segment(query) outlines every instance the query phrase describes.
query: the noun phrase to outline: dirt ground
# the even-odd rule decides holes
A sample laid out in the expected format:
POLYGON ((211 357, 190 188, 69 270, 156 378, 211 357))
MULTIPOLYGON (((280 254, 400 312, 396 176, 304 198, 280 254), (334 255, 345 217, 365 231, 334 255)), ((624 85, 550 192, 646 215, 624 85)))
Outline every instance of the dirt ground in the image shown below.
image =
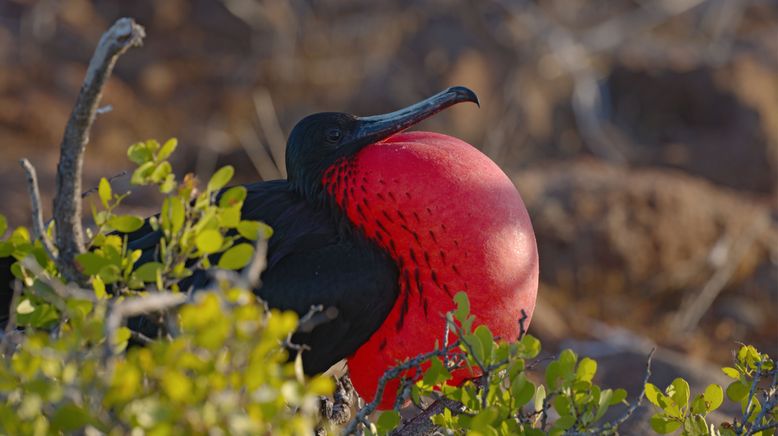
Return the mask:
MULTIPOLYGON (((450 85, 467 85, 479 94, 482 109, 454 108, 419 127, 464 138, 497 161, 513 179, 527 202, 538 237, 542 283, 538 308, 531 330, 549 349, 595 343, 618 348, 624 332, 696 361, 725 364, 737 342, 751 342, 778 356, 778 85, 778 5, 772 0, 609 1, 543 0, 537 2, 445 0, 384 2, 332 1, 168 0, 164 1, 0 0, 0 184, 0 210, 13 224, 25 224, 30 210, 18 159, 28 156, 39 171, 45 204, 50 204, 59 140, 92 51, 102 31, 120 16, 132 16, 147 28, 145 46, 122 57, 102 99, 112 110, 98 117, 86 155, 85 186, 95 186, 99 177, 115 175, 131 167, 123 152, 139 139, 178 137, 182 145, 174 162, 176 173, 194 172, 205 179, 218 165, 233 164, 241 182, 279 177, 286 134, 298 119, 311 112, 330 110, 366 115, 397 109, 450 85)), ((130 198, 129 207, 148 212, 152 194, 142 192, 130 198)))

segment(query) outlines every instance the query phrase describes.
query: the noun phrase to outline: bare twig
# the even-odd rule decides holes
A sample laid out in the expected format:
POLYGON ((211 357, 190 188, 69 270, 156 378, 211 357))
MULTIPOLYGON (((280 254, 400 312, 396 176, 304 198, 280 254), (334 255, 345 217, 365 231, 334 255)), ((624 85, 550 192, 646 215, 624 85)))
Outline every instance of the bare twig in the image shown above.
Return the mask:
POLYGON ((62 300, 75 299, 95 302, 97 300, 95 296, 91 291, 77 287, 73 285, 66 285, 59 280, 51 277, 38 263, 34 257, 28 256, 21 261, 22 266, 33 274, 39 280, 50 288, 58 298, 62 300))
POLYGON ((238 139, 244 150, 251 160, 257 172, 262 180, 273 180, 281 178, 281 173, 279 169, 280 164, 276 165, 267 149, 252 127, 248 127, 239 133, 238 139))
POLYGON ((242 280, 247 284, 249 290, 257 288, 260 284, 260 276, 267 266, 267 260, 268 240, 261 235, 258 235, 255 245, 254 253, 252 258, 248 265, 242 271, 241 276, 242 280))
POLYGON ((81 179, 84 151, 89 138, 89 131, 94 120, 104 86, 119 56, 131 47, 140 45, 145 34, 142 27, 129 18, 123 18, 116 21, 112 27, 103 34, 88 67, 85 79, 66 127, 61 145, 60 159, 57 170, 56 185, 53 213, 56 224, 56 244, 59 251, 56 264, 67 281, 83 282, 83 276, 76 266, 75 256, 85 250, 83 231, 81 224, 81 179))
POLYGON ((300 319, 296 332, 302 333, 306 333, 310 332, 318 326, 333 320, 337 317, 339 312, 337 308, 333 306, 327 307, 325 310, 321 304, 317 306, 312 306, 310 311, 300 319))
POLYGON ((183 304, 187 301, 187 295, 182 293, 161 292, 139 297, 131 297, 115 303, 110 306, 105 325, 106 349, 105 347, 104 359, 106 360, 113 355, 113 348, 116 342, 116 335, 118 330, 126 319, 130 317, 157 312, 162 312, 179 306, 183 304))
POLYGON ((527 332, 526 327, 526 322, 528 318, 528 316, 525 310, 521 308, 521 316, 518 321, 519 326, 520 330, 518 338, 518 340, 520 340, 525 336, 527 332))
POLYGON ((270 151, 277 167, 282 177, 287 177, 285 162, 285 144, 286 140, 280 125, 272 98, 269 92, 266 88, 260 88, 254 94, 254 103, 257 116, 263 133, 269 144, 270 151))
POLYGON ((32 222, 33 236, 41 241, 48 255, 52 260, 56 259, 56 249, 49 238, 46 232, 46 228, 43 221, 40 193, 36 170, 26 158, 20 160, 20 164, 24 170, 27 180, 28 192, 31 200, 32 214, 32 222))
MULTIPOLYGON (((85 198, 93 193, 98 191, 99 187, 95 186, 83 192, 82 191, 81 198, 85 198)), ((126 170, 108 178, 107 181, 112 182, 119 178, 126 176, 128 173, 126 170)))

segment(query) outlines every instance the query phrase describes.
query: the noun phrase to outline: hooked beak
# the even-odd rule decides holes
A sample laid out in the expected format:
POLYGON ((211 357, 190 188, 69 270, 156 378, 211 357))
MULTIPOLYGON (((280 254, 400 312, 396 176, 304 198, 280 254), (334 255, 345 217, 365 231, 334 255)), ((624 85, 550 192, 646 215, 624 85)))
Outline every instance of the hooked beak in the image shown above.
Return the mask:
POLYGON ((420 122, 453 105, 463 102, 472 102, 481 107, 476 94, 468 88, 460 86, 455 86, 447 89, 426 99, 400 110, 385 114, 358 118, 359 126, 355 133, 356 142, 363 146, 383 140, 420 122))

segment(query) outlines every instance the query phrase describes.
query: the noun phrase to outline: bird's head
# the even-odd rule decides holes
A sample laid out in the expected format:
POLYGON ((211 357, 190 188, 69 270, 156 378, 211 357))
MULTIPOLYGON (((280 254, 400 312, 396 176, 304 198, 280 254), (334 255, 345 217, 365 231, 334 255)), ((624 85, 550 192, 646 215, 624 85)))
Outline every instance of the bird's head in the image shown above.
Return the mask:
POLYGON ((286 152, 286 165, 289 181, 298 191, 310 198, 321 192, 322 176, 327 169, 341 159, 354 155, 366 146, 383 140, 414 125, 427 118, 455 104, 468 101, 478 104, 477 94, 467 88, 458 86, 449 88, 437 94, 398 111, 376 116, 360 117, 344 113, 328 112, 310 115, 301 120, 293 129, 288 140, 286 152))

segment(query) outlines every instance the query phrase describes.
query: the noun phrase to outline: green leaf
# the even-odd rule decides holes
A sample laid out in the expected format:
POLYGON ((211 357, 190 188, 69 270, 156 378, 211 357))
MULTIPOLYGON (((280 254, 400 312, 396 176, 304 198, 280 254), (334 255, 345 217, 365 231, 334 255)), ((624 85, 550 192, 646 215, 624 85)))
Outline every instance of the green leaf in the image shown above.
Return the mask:
POLYGON ((557 386, 557 381, 560 375, 560 366, 558 361, 553 361, 546 367, 545 376, 546 384, 551 391, 555 390, 557 386))
POLYGON ((220 208, 219 213, 220 225, 225 228, 231 229, 236 227, 239 225, 241 216, 241 210, 239 206, 233 206, 235 207, 224 208, 220 208))
POLYGON ((271 227, 264 223, 259 221, 253 221, 243 220, 238 224, 237 229, 240 235, 249 240, 256 240, 259 235, 266 239, 271 237, 273 232, 271 227))
POLYGON ((726 390, 727 397, 732 401, 738 403, 744 400, 749 393, 749 387, 744 383, 740 381, 735 381, 728 386, 726 390))
POLYGON ((206 254, 211 254, 217 252, 221 247, 223 242, 223 238, 219 231, 211 229, 206 229, 198 234, 195 240, 195 244, 200 251, 206 254))
POLYGON ((102 267, 98 273, 102 280, 107 284, 111 284, 117 282, 121 277, 121 272, 118 266, 114 264, 109 264, 102 267))
POLYGON ((584 381, 591 382, 595 375, 597 370, 597 362, 590 358, 586 357, 579 362, 578 367, 576 371, 576 379, 584 381))
POLYGON ((740 378, 740 373, 737 369, 730 367, 723 367, 722 370, 724 374, 731 378, 736 380, 740 378))
POLYGON ((566 430, 573 426, 575 423, 576 419, 574 416, 567 414, 569 415, 562 416, 555 422, 553 427, 557 429, 566 430))
POLYGON ((179 402, 184 402, 189 398, 192 386, 190 379, 180 372, 173 370, 168 370, 161 379, 163 391, 173 400, 179 402))
POLYGON ((706 402, 703 395, 698 395, 692 400, 691 409, 690 409, 693 414, 698 414, 703 415, 707 413, 707 407, 706 402))
POLYGON ((681 422, 672 419, 661 414, 657 414, 652 416, 650 420, 650 424, 653 430, 661 434, 667 434, 672 432, 676 430, 681 426, 681 422))
POLYGON ((156 262, 149 262, 142 265, 136 269, 134 273, 138 278, 144 282, 152 282, 156 281, 158 272, 162 271, 163 264, 156 262))
POLYGON ((474 333, 478 337, 483 348, 483 361, 487 364, 491 362, 491 358, 494 346, 494 339, 491 332, 487 326, 483 325, 479 325, 476 329, 474 333))
POLYGON ((125 233, 130 233, 135 231, 139 229, 143 226, 144 221, 139 217, 131 215, 117 215, 110 218, 108 223, 110 227, 120 232, 125 233))
POLYGON ((98 192, 101 202, 105 208, 109 208, 109 203, 112 197, 112 191, 111 186, 107 179, 103 177, 100 180, 98 187, 98 192))
POLYGON ((516 408, 520 408, 529 402, 535 392, 535 385, 527 380, 524 374, 519 374, 511 385, 511 394, 514 399, 516 408))
POLYGON ((76 260, 84 275, 91 276, 98 274, 102 268, 110 264, 110 261, 103 256, 94 252, 85 252, 76 256, 76 260))
POLYGON ((229 165, 223 167, 213 174, 207 185, 207 190, 210 192, 218 190, 222 188, 232 179, 234 172, 234 168, 229 165))
POLYGON ((450 372, 446 369, 441 360, 437 357, 432 357, 430 360, 430 367, 426 371, 423 378, 424 385, 431 387, 443 382, 451 378, 450 372))
POLYGON ((376 423, 376 427, 379 434, 387 434, 397 427, 400 423, 401 417, 398 411, 393 410, 389 410, 381 413, 376 423))
POLYGON ((105 284, 102 279, 98 276, 94 276, 92 279, 92 285, 95 295, 99 299, 107 299, 108 295, 106 289, 105 284))
POLYGON ((543 404, 546 397, 546 390, 543 385, 539 385, 535 391, 534 400, 534 410, 539 413, 543 408, 543 404))
POLYGON ((85 318, 93 308, 94 306, 91 301, 85 300, 80 300, 71 298, 67 300, 66 305, 72 315, 76 315, 80 319, 85 318))
POLYGON ((468 295, 464 292, 458 292, 454 297, 454 302, 456 303, 457 307, 454 315, 460 322, 464 322, 469 315, 470 311, 470 305, 468 295))
POLYGON ((157 154, 157 160, 164 160, 168 158, 174 152, 177 147, 178 143, 176 138, 169 138, 160 149, 157 154))
POLYGON ((124 351, 128 344, 129 339, 131 338, 132 332, 129 328, 125 327, 121 327, 116 331, 115 338, 115 342, 113 345, 115 353, 119 353, 124 351))
POLYGON ((676 378, 671 384, 672 390, 669 386, 667 393, 674 401, 679 408, 684 408, 688 404, 690 396, 690 390, 688 382, 682 378, 676 378))
POLYGON ((711 384, 704 390, 703 396, 707 404, 707 411, 711 412, 719 408, 723 402, 723 390, 720 386, 715 384, 711 384))
POLYGON ((524 349, 525 357, 529 359, 533 359, 540 353, 541 349, 541 342, 536 338, 530 334, 526 334, 521 340, 521 344, 524 349))
POLYGON ((627 395, 627 391, 624 389, 619 388, 614 390, 611 399, 609 403, 610 406, 616 405, 621 403, 626 399, 627 395))
POLYGON ((247 189, 243 186, 235 186, 225 191, 221 196, 219 200, 219 207, 223 208, 227 208, 235 206, 242 204, 245 199, 247 195, 247 189))
POLYGON ((145 162, 136 169, 133 173, 131 177, 131 184, 136 185, 144 185, 148 183, 148 178, 151 173, 156 167, 155 162, 145 162))
POLYGON ((154 183, 158 184, 166 180, 172 172, 172 167, 170 163, 166 161, 163 161, 156 166, 149 176, 149 179, 154 183))
POLYGON ((72 403, 66 403, 55 411, 51 421, 52 426, 59 432, 69 433, 82 428, 93 421, 91 416, 88 411, 84 410, 83 408, 72 403))
POLYGON ((553 406, 554 408, 560 416, 566 416, 572 414, 572 407, 571 400, 568 396, 558 395, 553 400, 553 406))
POLYGON ((254 253, 254 247, 250 244, 246 243, 242 243, 234 246, 227 250, 221 257, 218 263, 218 267, 224 269, 237 270, 242 268, 250 262, 254 253))
POLYGON ((662 408, 663 406, 660 404, 659 399, 663 394, 658 388, 658 387, 651 383, 645 383, 645 397, 653 404, 658 407, 662 408))
POLYGON ((129 148, 127 154, 128 158, 135 163, 139 165, 143 165, 153 159, 153 155, 145 143, 142 142, 131 145, 129 148))
POLYGON ((4 235, 8 227, 7 219, 4 215, 0 214, 0 236, 4 235))
POLYGON ((474 334, 467 334, 462 338, 467 345, 469 345, 469 350, 472 354, 478 361, 483 363, 484 355, 484 347, 481 341, 480 337, 474 334))

